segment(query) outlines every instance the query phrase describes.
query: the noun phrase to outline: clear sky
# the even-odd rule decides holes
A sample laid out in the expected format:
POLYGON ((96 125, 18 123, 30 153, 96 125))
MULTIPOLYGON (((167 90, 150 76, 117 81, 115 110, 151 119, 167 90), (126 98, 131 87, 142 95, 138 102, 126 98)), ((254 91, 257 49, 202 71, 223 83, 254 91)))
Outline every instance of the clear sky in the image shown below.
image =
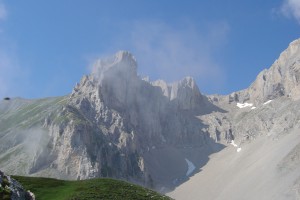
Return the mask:
POLYGON ((164 79, 170 82, 180 79, 188 75, 195 78, 201 91, 206 94, 218 93, 227 94, 248 87, 260 71, 270 66, 289 43, 300 37, 300 0, 253 0, 249 1, 231 0, 125 0, 56 0, 45 1, 29 0, 24 1, 10 0, 0 0, 0 98, 7 96, 18 96, 26 98, 38 98, 52 96, 59 96, 69 94, 76 83, 80 81, 81 77, 89 72, 90 67, 96 58, 111 55, 120 50, 127 50, 133 53, 138 62, 138 73, 142 76, 149 76, 151 80, 164 79))

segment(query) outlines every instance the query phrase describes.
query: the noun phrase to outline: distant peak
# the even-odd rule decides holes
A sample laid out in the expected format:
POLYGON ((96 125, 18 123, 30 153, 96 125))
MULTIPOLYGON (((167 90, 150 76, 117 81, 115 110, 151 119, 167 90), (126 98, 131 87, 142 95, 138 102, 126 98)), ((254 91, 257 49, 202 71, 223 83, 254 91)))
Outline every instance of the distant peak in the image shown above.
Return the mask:
POLYGON ((196 84, 194 79, 192 77, 188 76, 186 77, 184 77, 180 82, 184 83, 185 84, 190 86, 194 86, 196 84))
POLYGON ((296 40, 295 40, 289 44, 288 48, 283 52, 283 54, 287 54, 286 56, 290 57, 291 56, 299 53, 300 45, 300 38, 296 40))
POLYGON ((94 65, 94 68, 98 68, 105 69, 115 65, 119 63, 129 64, 134 66, 135 68, 136 66, 136 60, 132 54, 130 52, 126 51, 118 51, 117 53, 112 56, 104 58, 97 59, 94 65))
POLYGON ((115 60, 120 62, 121 61, 132 61, 136 62, 136 60, 134 56, 128 51, 120 50, 122 51, 118 51, 115 55, 115 60))
POLYGON ((120 51, 113 55, 114 56, 98 59, 94 64, 92 72, 93 76, 98 78, 101 80, 106 73, 112 70, 120 72, 122 72, 122 74, 130 74, 134 76, 136 76, 137 65, 136 60, 132 54, 130 52, 126 51, 120 51))
POLYGON ((288 45, 290 46, 299 46, 300 44, 300 38, 298 39, 297 39, 293 41, 288 45))

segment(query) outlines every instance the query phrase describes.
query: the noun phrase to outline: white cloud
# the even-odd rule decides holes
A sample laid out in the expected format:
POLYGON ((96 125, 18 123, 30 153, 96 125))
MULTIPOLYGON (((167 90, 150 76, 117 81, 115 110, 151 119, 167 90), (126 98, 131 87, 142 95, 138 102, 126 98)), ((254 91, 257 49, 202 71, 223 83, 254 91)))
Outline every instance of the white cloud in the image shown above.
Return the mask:
POLYGON ((224 47, 227 42, 228 34, 230 30, 229 24, 225 21, 205 22, 194 23, 187 20, 179 22, 176 27, 161 21, 140 20, 133 22, 126 22, 118 25, 123 29, 115 36, 114 41, 105 52, 84 56, 89 63, 93 63, 98 57, 105 57, 114 53, 120 50, 126 50, 131 51, 137 60, 138 66, 138 73, 142 76, 149 76, 150 80, 162 79, 171 82, 177 81, 182 79, 186 76, 191 76, 196 80, 200 89, 206 89, 212 91, 223 89, 226 79, 226 74, 217 61, 216 57, 217 53, 221 53, 224 47), (200 24, 204 26, 195 26, 200 24))
POLYGON ((284 1, 282 5, 280 10, 283 15, 287 17, 290 17, 295 18, 298 22, 299 24, 300 22, 300 0, 284 0, 284 1))
POLYGON ((186 76, 191 76, 198 80, 200 89, 208 86, 214 89, 219 89, 220 85, 223 85, 224 75, 222 69, 214 59, 214 53, 218 50, 225 44, 229 30, 229 25, 225 22, 215 22, 208 25, 202 30, 200 30, 191 23, 185 23, 181 24, 181 27, 174 27, 162 22, 149 22, 141 21, 133 25, 131 35, 127 39, 130 44, 138 61, 140 73, 145 76, 149 75, 151 79, 160 78, 171 82, 179 80, 186 76))

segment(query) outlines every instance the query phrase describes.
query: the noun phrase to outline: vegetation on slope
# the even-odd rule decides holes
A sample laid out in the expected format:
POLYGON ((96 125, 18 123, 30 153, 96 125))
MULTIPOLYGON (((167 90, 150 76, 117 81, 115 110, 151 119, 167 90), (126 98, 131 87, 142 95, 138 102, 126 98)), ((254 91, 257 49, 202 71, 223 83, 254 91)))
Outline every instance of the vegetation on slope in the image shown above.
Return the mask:
POLYGON ((103 199, 108 200, 122 200, 126 199, 135 200, 144 200, 148 199, 157 200, 169 200, 170 198, 157 193, 153 191, 133 184, 122 181, 110 179, 95 179, 76 181, 69 181, 46 178, 28 177, 17 176, 13 176, 16 180, 20 182, 26 190, 31 190, 36 196, 36 200, 91 200, 99 200, 103 199))

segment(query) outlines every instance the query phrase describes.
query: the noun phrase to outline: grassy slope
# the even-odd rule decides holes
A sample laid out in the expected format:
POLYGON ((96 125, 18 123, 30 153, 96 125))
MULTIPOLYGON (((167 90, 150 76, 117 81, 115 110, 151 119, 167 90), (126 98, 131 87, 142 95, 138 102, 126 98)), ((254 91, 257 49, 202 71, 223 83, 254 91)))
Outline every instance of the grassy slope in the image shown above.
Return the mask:
POLYGON ((67 96, 62 97, 48 98, 33 100, 17 99, 11 100, 7 102, 0 101, 0 135, 5 133, 8 129, 17 128, 25 129, 33 127, 36 125, 44 123, 44 118, 51 113, 56 110, 61 108, 67 101, 67 96))
POLYGON ((79 181, 69 181, 46 178, 27 177, 17 176, 12 176, 22 184, 24 188, 33 192, 36 196, 37 200, 91 200, 96 199, 98 200, 103 199, 108 200, 112 199, 117 200, 122 200, 126 199, 135 200, 154 199, 152 200, 170 199, 170 198, 159 194, 155 192, 145 188, 122 181, 110 179, 94 179, 79 181))

